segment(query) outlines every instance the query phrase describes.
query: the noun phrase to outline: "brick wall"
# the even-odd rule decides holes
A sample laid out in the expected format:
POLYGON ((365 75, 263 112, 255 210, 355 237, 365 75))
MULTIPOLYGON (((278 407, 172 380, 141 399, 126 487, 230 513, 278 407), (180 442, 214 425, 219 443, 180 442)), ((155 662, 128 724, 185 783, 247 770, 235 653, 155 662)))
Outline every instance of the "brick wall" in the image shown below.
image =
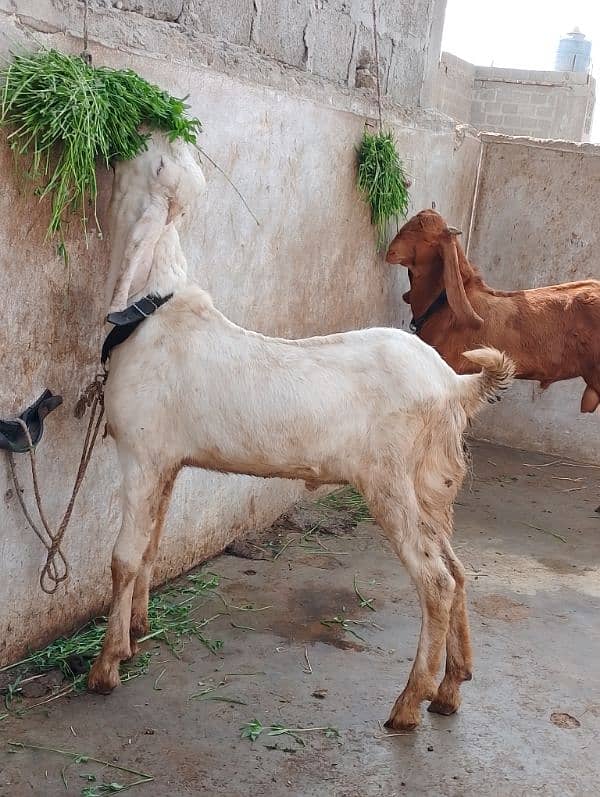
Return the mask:
POLYGON ((476 67, 474 77, 470 122, 478 129, 508 134, 577 141, 583 141, 589 133, 589 119, 587 133, 585 129, 590 103, 593 107, 594 84, 591 76, 581 73, 548 72, 476 67))
POLYGON ((457 120, 485 131, 542 138, 584 141, 589 140, 595 97, 595 82, 588 74, 530 70, 520 70, 475 66, 448 53, 443 53, 439 65, 434 104, 442 112, 457 120))
POLYGON ((471 119, 471 107, 473 96, 473 88, 475 68, 472 64, 448 53, 443 53, 440 61, 436 91, 436 107, 443 113, 463 123, 469 123, 471 119))

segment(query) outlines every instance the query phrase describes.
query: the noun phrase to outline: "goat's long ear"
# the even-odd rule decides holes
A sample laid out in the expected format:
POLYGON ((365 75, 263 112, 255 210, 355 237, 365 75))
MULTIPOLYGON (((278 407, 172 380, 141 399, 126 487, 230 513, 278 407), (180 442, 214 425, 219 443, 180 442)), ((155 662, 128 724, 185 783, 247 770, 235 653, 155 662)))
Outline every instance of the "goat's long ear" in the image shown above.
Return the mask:
POLYGON ((162 196, 153 196, 138 221, 134 224, 127 241, 123 255, 122 270, 118 278, 114 289, 109 312, 115 312, 125 309, 131 288, 135 280, 145 281, 150 273, 156 245, 167 224, 169 205, 168 201, 162 196))
POLYGON ((449 305, 459 325, 474 328, 482 327, 483 320, 473 309, 466 295, 459 264, 456 241, 456 233, 448 231, 441 236, 440 243, 443 261, 443 274, 446 293, 449 305))

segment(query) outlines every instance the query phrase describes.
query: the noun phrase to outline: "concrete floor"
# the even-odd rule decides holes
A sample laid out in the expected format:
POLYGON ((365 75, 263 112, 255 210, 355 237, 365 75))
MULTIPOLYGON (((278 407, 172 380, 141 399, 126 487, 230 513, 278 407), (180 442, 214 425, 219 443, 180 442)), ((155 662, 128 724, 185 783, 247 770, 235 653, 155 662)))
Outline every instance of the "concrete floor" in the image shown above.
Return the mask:
MULTIPOLYGON (((215 657, 197 642, 187 644, 179 661, 167 650, 145 643, 154 654, 149 672, 108 697, 84 695, 51 703, 45 711, 3 721, 2 738, 73 750, 154 774, 155 780, 132 790, 144 797, 196 795, 259 796, 395 797, 399 795, 596 795, 600 793, 600 623, 600 530, 598 469, 555 464, 537 468, 551 457, 474 443, 474 477, 460 495, 456 521, 455 548, 469 572, 469 599, 475 656, 474 681, 463 686, 463 707, 450 719, 425 713, 421 728, 411 735, 387 735, 380 726, 407 677, 416 646, 419 616, 414 590, 377 529, 366 522, 340 533, 340 517, 332 514, 332 535, 321 535, 321 542, 336 553, 315 554, 290 544, 274 562, 224 555, 211 562, 208 569, 220 574, 222 591, 229 602, 271 607, 264 611, 219 617, 206 630, 224 640, 223 652, 215 657), (336 726, 340 740, 307 733, 305 749, 288 737, 261 737, 254 743, 240 737, 240 727, 253 719, 295 727, 336 726), (220 693, 244 701, 245 705, 189 698, 223 679, 229 684, 220 693), (320 622, 340 615, 373 623, 350 626, 365 640, 320 622), (375 613, 359 606, 352 586, 355 572, 364 593, 374 599, 375 613), (233 628, 231 621, 256 630, 233 628)), ((5 744, 0 745, 0 795, 79 795, 85 784, 78 773, 97 772, 100 780, 126 781, 122 773, 102 771, 91 764, 71 765, 65 772, 67 789, 60 774, 67 761, 51 753, 20 751, 11 755, 5 744)), ((199 610, 206 617, 221 611, 224 605, 214 598, 199 610)), ((270 534, 300 542, 297 526, 270 534)))

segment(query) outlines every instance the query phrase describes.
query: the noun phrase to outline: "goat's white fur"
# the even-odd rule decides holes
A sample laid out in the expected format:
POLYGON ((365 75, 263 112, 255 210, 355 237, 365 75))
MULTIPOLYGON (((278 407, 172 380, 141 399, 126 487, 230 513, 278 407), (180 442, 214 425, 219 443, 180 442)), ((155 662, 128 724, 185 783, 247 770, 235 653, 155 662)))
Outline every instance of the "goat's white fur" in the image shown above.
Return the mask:
POLYGON ((407 688, 397 702, 390 721, 396 728, 416 725, 421 700, 436 697, 435 676, 446 640, 454 674, 445 676, 440 699, 445 706, 471 668, 462 569, 450 547, 453 501, 465 472, 461 432, 483 399, 510 377, 510 365, 498 351, 486 350, 471 354, 485 369, 480 375, 457 376, 435 352, 416 337, 394 329, 372 329, 293 341, 266 337, 233 324, 215 308, 208 294, 187 280, 177 227, 181 214, 205 190, 202 174, 186 146, 158 140, 143 157, 117 165, 112 215, 114 240, 112 309, 120 309, 138 296, 153 292, 175 295, 111 354, 105 401, 107 421, 118 450, 123 476, 123 524, 113 552, 113 601, 104 648, 90 675, 90 687, 105 691, 118 684, 118 662, 132 653, 133 638, 144 632, 151 570, 174 477, 182 466, 191 465, 225 472, 304 479, 311 484, 352 483, 362 492, 417 586, 424 616, 418 652, 407 688))

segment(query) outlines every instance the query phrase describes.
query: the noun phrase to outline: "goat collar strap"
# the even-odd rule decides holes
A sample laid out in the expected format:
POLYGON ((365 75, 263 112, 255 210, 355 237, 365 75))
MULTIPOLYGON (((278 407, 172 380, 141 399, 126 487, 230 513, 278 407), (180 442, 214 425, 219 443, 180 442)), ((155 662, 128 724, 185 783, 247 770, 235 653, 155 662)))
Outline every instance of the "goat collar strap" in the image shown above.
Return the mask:
POLYGON ((446 290, 443 290, 433 303, 428 308, 422 315, 417 318, 412 318, 409 326, 412 332, 418 333, 429 318, 443 306, 446 304, 447 300, 446 290))
POLYGON ((101 360, 103 366, 109 357, 112 349, 124 342, 133 332, 142 321, 152 314, 172 297, 172 293, 162 297, 151 295, 146 296, 121 311, 108 314, 105 321, 115 326, 105 338, 102 348, 101 360))

